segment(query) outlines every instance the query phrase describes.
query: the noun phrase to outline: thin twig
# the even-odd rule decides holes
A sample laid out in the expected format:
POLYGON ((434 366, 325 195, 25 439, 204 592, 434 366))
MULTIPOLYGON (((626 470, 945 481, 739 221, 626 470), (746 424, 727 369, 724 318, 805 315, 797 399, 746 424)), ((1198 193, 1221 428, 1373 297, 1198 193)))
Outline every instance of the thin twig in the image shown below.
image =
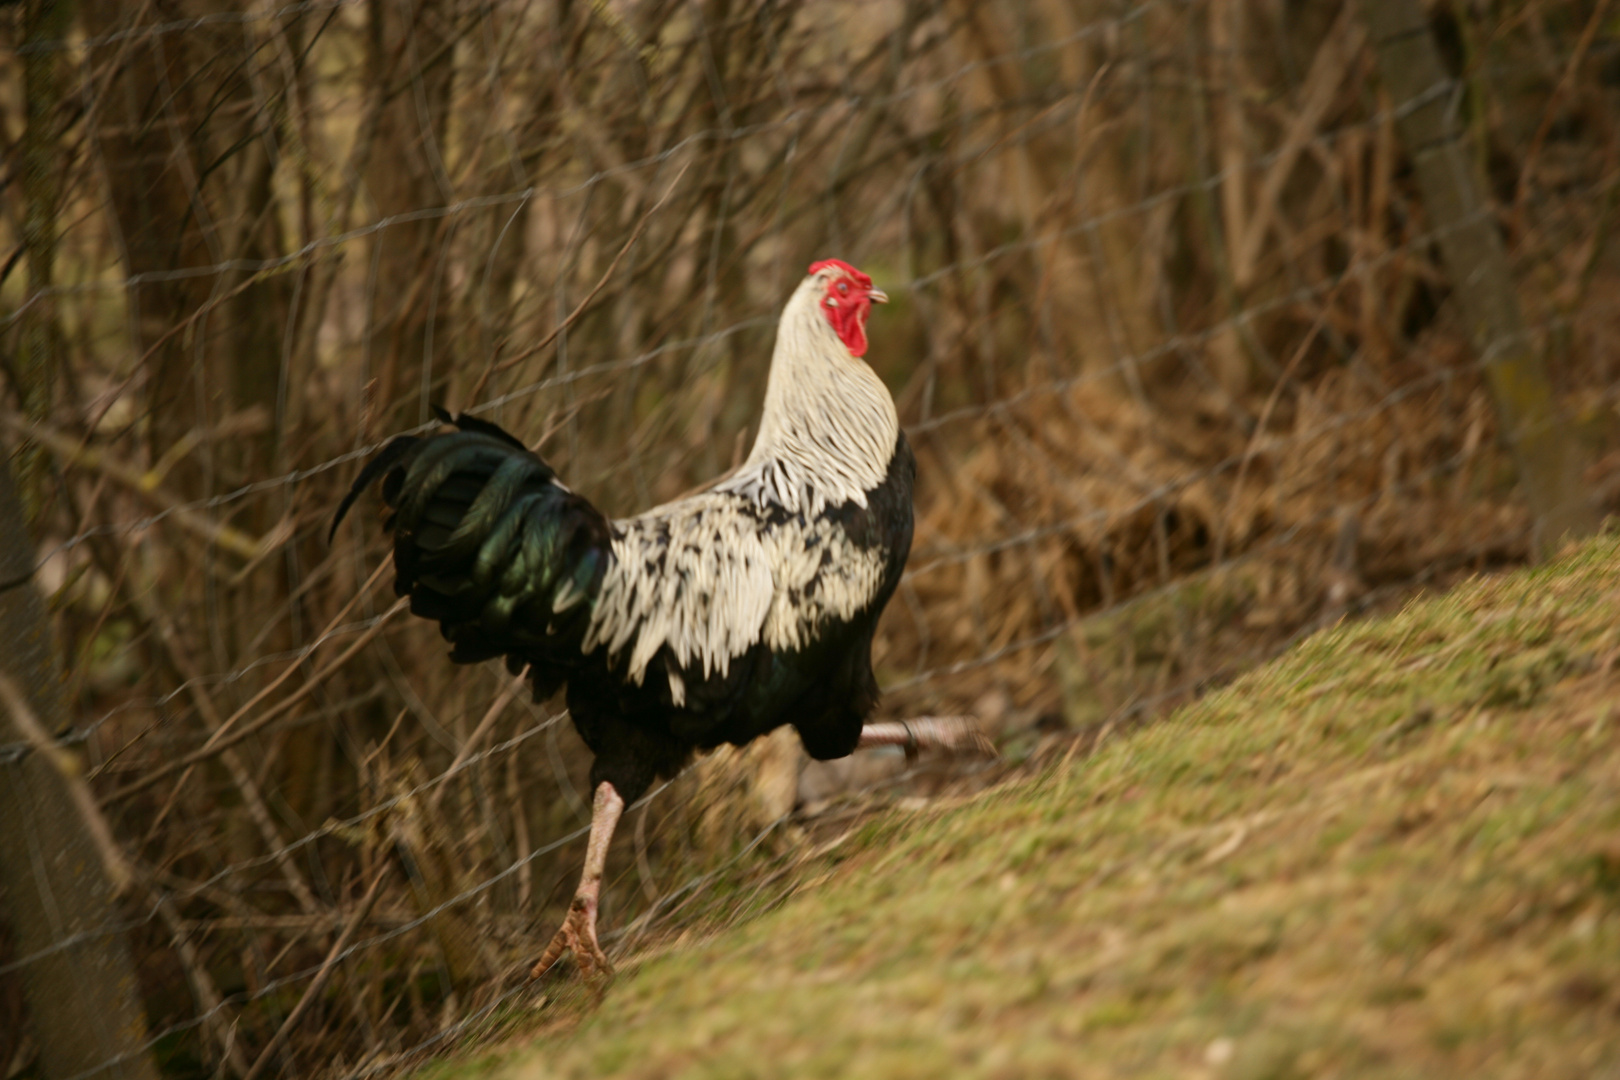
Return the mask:
POLYGON ((562 322, 537 344, 512 357, 497 363, 492 361, 469 393, 469 400, 476 401, 492 376, 503 372, 544 350, 575 322, 603 289, 624 257, 636 243, 655 213, 662 208, 674 192, 690 166, 682 167, 662 197, 640 219, 628 240, 621 247, 595 285, 562 322))
POLYGON ((220 1045, 222 1064, 227 1062, 239 1077, 246 1074, 250 1067, 243 1049, 235 1040, 233 1030, 234 1025, 215 982, 199 955, 193 938, 200 933, 207 933, 209 926, 197 923, 187 924, 180 916, 171 897, 160 889, 151 888, 156 909, 170 929, 175 953, 208 1020, 208 1028, 220 1045))
POLYGON ((386 859, 379 868, 359 905, 328 954, 298 1003, 266 1046, 242 1080, 254 1080, 289 1036, 295 1026, 322 990, 357 930, 367 918, 380 895, 380 888, 392 864, 386 859))
MULTIPOLYGON (((254 559, 264 551, 279 545, 291 536, 285 529, 279 529, 264 537, 256 538, 232 527, 214 522, 188 508, 183 500, 169 494, 161 488, 162 473, 155 470, 142 471, 119 462, 95 448, 79 445, 72 439, 50 428, 7 412, 0 414, 0 421, 18 433, 42 445, 62 459, 64 463, 98 472, 133 492, 153 507, 167 514, 183 527, 206 541, 245 559, 254 559)), ((198 436, 196 441, 202 441, 209 436, 198 436)))
POLYGON ((409 600, 402 597, 385 612, 342 653, 317 671, 304 686, 251 722, 227 737, 223 734, 242 716, 296 670, 299 665, 291 664, 286 672, 240 709, 216 731, 202 748, 157 769, 152 773, 113 792, 107 798, 108 802, 122 801, 180 770, 186 769, 255 734, 311 693, 327 677, 339 668, 383 630, 390 619, 408 606, 409 600))
MULTIPOLYGON (((507 684, 496 697, 474 730, 465 741, 445 773, 449 775, 456 773, 481 742, 496 720, 523 686, 526 680, 527 668, 522 672, 510 678, 507 684)), ((448 785, 438 788, 430 798, 429 804, 432 811, 437 813, 448 785)))
POLYGON ((1283 390, 1325 323, 1332 306, 1348 277, 1343 277, 1321 304, 1313 324, 1300 341, 1289 361, 1279 376, 1264 406, 1238 465, 1232 488, 1214 534, 1212 564, 1217 566, 1222 562, 1227 544, 1228 527, 1251 460, 1256 454, 1270 418, 1283 390))
MULTIPOLYGON (((269 851, 277 854, 277 864, 300 907, 308 914, 314 914, 319 907, 312 892, 292 860, 257 783, 237 752, 233 748, 222 751, 222 757, 269 851)), ((144 613, 156 628, 158 638, 167 650, 183 684, 187 686, 200 714, 211 732, 219 730, 222 720, 211 696, 203 690, 199 673, 171 622, 160 610, 149 610, 144 613)), ((147 832, 156 832, 159 822, 155 821, 147 832)))

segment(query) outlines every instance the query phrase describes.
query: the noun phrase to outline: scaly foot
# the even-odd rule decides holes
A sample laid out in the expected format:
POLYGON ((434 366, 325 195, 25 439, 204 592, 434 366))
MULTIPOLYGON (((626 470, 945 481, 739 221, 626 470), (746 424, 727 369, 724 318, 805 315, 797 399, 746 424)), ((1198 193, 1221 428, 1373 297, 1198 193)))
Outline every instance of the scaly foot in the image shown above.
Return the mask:
POLYGON ((530 980, 540 978, 559 960, 565 951, 572 951, 582 975, 588 978, 612 976, 613 969, 598 941, 595 928, 597 909, 595 897, 577 895, 563 923, 530 973, 530 980))

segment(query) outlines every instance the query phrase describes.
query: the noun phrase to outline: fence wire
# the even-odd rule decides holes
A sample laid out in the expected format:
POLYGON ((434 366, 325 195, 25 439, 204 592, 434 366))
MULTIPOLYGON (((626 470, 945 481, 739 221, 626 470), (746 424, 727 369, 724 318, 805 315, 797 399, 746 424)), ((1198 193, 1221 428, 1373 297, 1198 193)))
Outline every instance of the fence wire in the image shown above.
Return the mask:
MULTIPOLYGON (((394 604, 375 515, 361 512, 328 544, 332 509, 362 462, 397 433, 426 431, 434 404, 488 416, 522 435, 609 514, 633 514, 739 463, 756 424, 777 313, 809 261, 835 255, 867 269, 895 301, 872 317, 869 361, 891 388, 919 460, 915 548, 873 650, 888 716, 972 713, 1004 750, 995 766, 913 768, 872 751, 855 767, 817 772, 789 740, 710 756, 630 809, 609 861, 603 936, 620 959, 763 911, 788 894, 819 829, 891 797, 984 787, 1148 721, 1328 624, 1532 555, 1533 532, 1489 386, 1439 249, 1484 220, 1502 233, 1532 342, 1582 446, 1589 494, 1604 512, 1620 502, 1615 142, 1620 39, 1585 31, 1601 7, 1495 26, 1437 4, 1430 23, 1449 68, 1418 96, 1390 101, 1355 4, 1322 4, 1284 19, 1260 2, 900 0, 817 4, 422 0, 272 4, 10 5, 0 16, 0 116, 10 213, 0 221, 0 339, 11 389, 0 416, 37 551, 33 572, 4 585, 43 593, 65 673, 49 737, 75 757, 131 882, 101 920, 28 945, 0 928, 0 1061, 36 1068, 24 992, 32 973, 101 941, 132 956, 146 1032, 76 1075, 120 1074, 144 1060, 173 1076, 380 1075, 492 1032, 570 991, 517 978, 565 912, 585 833, 588 757, 556 703, 527 703, 501 670, 454 668, 438 635, 394 604), (1490 197, 1444 224, 1426 208, 1397 126, 1442 101, 1469 142, 1490 197)), ((17 786, 41 745, 2 728, 0 771, 17 786)), ((58 843, 41 817, 22 827, 36 849, 58 843)))

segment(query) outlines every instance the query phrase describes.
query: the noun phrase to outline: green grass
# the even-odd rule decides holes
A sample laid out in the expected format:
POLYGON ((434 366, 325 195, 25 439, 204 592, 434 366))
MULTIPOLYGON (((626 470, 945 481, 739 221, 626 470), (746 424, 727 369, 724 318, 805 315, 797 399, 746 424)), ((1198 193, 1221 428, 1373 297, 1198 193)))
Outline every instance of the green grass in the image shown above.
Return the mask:
POLYGON ((1382 619, 1335 628, 1162 722, 1105 743, 1097 753, 954 806, 889 812, 797 871, 798 891, 764 915, 628 964, 597 1007, 537 1009, 541 1030, 482 1060, 434 1065, 436 1076, 551 1077, 1173 1077, 1464 1076, 1585 1077, 1620 1064, 1620 717, 1610 708, 1620 689, 1620 541, 1605 536, 1547 567, 1475 582, 1382 619))

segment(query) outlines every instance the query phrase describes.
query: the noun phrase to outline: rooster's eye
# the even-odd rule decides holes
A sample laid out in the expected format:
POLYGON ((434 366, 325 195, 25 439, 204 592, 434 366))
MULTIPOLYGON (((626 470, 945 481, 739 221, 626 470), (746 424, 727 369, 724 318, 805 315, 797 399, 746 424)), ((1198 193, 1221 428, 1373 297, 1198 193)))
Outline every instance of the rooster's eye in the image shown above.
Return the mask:
POLYGON ((838 290, 841 295, 847 295, 849 290, 848 284, 845 280, 838 282, 838 290))

